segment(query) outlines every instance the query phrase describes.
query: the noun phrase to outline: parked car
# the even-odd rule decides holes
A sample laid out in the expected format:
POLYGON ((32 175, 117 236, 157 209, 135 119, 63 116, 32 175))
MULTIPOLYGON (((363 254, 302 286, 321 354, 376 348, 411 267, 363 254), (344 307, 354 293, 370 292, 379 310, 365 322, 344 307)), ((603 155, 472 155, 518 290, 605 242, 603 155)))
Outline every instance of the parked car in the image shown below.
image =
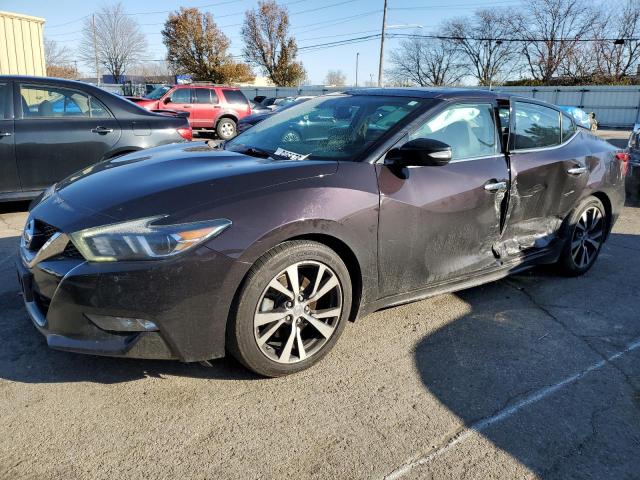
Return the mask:
POLYGON ((573 106, 558 106, 561 110, 571 115, 578 126, 594 132, 597 130, 597 124, 594 113, 588 113, 581 109, 577 107, 573 106))
POLYGON ((292 97, 291 101, 282 104, 275 109, 268 109, 266 108, 258 111, 254 111, 251 115, 246 116, 239 121, 237 127, 238 134, 243 132, 249 128, 268 118, 277 112, 279 112, 315 97, 304 96, 306 97, 292 97))
POLYGON ((159 87, 144 97, 128 97, 128 99, 149 110, 164 109, 190 112, 189 121, 193 129, 214 129, 221 140, 227 140, 236 136, 236 126, 239 119, 251 114, 251 106, 242 91, 235 87, 204 85, 176 85, 159 87))
POLYGON ((51 78, 16 76, 0 76, 0 201, 33 198, 50 185, 77 171, 104 160, 149 147, 191 140, 192 134, 187 119, 170 113, 162 115, 149 112, 122 98, 85 83, 51 78))
POLYGON ((623 206, 625 161, 616 147, 578 128, 571 117, 550 104, 479 90, 362 89, 308 100, 266 120, 214 150, 206 143, 161 147, 100 164, 50 189, 30 211, 20 250, 19 272, 27 311, 52 348, 103 355, 201 361, 223 356, 228 351, 251 370, 269 377, 303 370, 327 355, 348 323, 375 310, 492 281, 542 263, 553 264, 566 275, 582 275, 592 267, 623 206), (285 137, 290 125, 334 111, 335 120, 294 141, 285 137))
POLYGON ((629 170, 627 178, 627 193, 634 201, 638 201, 640 198, 640 124, 636 123, 633 128, 628 141, 627 152, 629 155, 629 170))

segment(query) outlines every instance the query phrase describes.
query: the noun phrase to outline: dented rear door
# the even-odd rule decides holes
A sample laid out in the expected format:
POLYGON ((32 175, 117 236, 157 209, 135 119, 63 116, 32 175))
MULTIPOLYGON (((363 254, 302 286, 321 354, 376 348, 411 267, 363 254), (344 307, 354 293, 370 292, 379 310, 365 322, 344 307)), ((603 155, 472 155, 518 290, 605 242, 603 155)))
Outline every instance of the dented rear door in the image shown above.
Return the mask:
POLYGON ((539 251, 549 247, 556 238, 562 222, 574 206, 587 182, 589 173, 589 161, 588 150, 574 130, 570 135, 563 134, 561 121, 563 117, 559 111, 548 106, 524 101, 516 101, 511 104, 510 147, 509 157, 511 180, 505 226, 501 239, 495 246, 496 254, 505 259, 539 251))

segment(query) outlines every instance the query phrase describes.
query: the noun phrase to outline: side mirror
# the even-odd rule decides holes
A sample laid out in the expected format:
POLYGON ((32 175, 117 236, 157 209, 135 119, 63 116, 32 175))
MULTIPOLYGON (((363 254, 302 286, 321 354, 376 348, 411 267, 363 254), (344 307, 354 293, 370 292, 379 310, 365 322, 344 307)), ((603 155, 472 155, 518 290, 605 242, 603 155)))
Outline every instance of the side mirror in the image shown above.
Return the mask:
POLYGON ((165 105, 171 102, 171 97, 165 97, 163 100, 163 102, 165 105))
POLYGON ((405 143, 402 147, 389 151, 386 157, 387 160, 397 165, 406 166, 443 166, 449 163, 452 158, 452 150, 450 146, 437 140, 424 138, 422 139, 416 139, 405 143))

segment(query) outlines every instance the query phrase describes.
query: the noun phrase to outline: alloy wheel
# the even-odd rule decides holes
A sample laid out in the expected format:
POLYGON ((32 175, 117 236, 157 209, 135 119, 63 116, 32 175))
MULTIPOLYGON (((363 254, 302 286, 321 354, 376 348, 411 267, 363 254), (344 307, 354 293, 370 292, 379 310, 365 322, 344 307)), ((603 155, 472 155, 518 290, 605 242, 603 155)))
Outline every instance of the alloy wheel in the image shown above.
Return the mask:
POLYGON ((571 255, 576 266, 580 268, 584 268, 594 261, 603 242, 605 227, 604 217, 602 212, 597 206, 591 206, 583 212, 575 226, 572 237, 571 244, 571 255))
POLYGON ((233 136, 235 130, 233 125, 230 123, 223 123, 221 126, 221 131, 222 135, 226 138, 233 136))
POLYGON ((302 261, 291 265, 274 277, 262 293, 254 315, 254 334, 255 340, 262 353, 275 362, 288 364, 303 361, 318 353, 334 334, 342 315, 343 294, 337 275, 329 266, 316 261, 302 261))

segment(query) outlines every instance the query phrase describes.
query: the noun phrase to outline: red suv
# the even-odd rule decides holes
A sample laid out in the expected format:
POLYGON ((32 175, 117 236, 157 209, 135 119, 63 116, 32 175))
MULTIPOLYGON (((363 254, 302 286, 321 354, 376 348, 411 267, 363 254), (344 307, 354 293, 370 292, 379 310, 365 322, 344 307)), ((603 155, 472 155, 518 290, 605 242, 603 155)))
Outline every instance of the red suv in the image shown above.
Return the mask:
POLYGON ((251 114, 251 107, 245 96, 238 88, 234 87, 203 85, 177 85, 172 87, 166 86, 158 87, 143 97, 127 97, 132 101, 149 110, 169 110, 189 112, 189 122, 194 129, 214 129, 220 139, 227 140, 236 136, 236 126, 239 119, 251 114))

